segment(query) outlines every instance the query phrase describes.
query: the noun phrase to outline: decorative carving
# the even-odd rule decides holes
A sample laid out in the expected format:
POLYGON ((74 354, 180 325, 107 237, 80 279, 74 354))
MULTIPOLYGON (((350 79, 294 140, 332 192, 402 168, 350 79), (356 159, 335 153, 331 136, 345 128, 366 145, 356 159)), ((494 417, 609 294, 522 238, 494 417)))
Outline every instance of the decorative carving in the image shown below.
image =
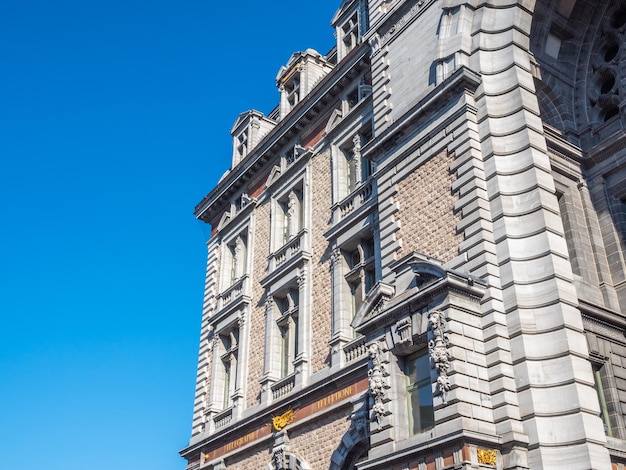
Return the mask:
POLYGON ((361 181, 361 137, 358 133, 353 136, 353 152, 354 166, 355 176, 358 183, 362 182, 361 181))
POLYGON ((374 342, 368 346, 368 353, 372 366, 368 371, 368 380, 370 396, 372 397, 373 401, 372 409, 373 413, 373 418, 379 423, 385 411, 383 402, 385 395, 384 367, 380 358, 380 347, 378 343, 374 342))
POLYGON ((360 410, 355 412, 350 416, 351 422, 351 427, 356 431, 359 436, 366 436, 368 427, 367 424, 367 410, 360 410))
POLYGON ((371 50, 371 54, 372 56, 376 54, 379 51, 381 43, 381 39, 378 33, 376 33, 370 38, 369 43, 371 50))
POLYGON ((212 326, 207 336, 207 348, 209 352, 213 351, 214 349, 218 347, 219 337, 219 336, 215 331, 214 327, 212 326))
POLYGON ((497 466, 497 451, 492 449, 488 449, 478 448, 477 451, 478 463, 481 464, 497 466))
POLYGON ((334 248, 336 249, 333 249, 330 255, 330 268, 333 269, 335 268, 341 259, 341 250, 338 248, 334 248))
POLYGON ((396 325, 397 330, 400 337, 400 343, 411 343, 411 317, 407 317, 398 321, 396 325))
POLYGON ((272 429, 275 431, 280 431, 286 427, 292 421, 295 414, 295 410, 290 409, 281 415, 272 417, 272 429))
POLYGON ((272 459, 273 465, 275 470, 284 470, 285 466, 285 453, 283 448, 278 448, 274 453, 272 459))
POLYGON ((432 362, 432 366, 437 372, 437 386, 435 394, 442 397, 445 405, 446 402, 446 395, 450 388, 450 381, 448 375, 450 364, 451 355, 448 349, 448 338, 445 333, 445 329, 447 325, 443 312, 436 310, 432 310, 428 316, 428 328, 431 332, 433 336, 428 343, 429 354, 432 362))
POLYGON ((273 306, 274 302, 273 296, 267 294, 265 302, 265 317, 270 316, 273 310, 273 306))
POLYGON ((299 272, 297 279, 298 287, 300 290, 304 288, 306 284, 306 274, 303 269, 301 272, 299 272))

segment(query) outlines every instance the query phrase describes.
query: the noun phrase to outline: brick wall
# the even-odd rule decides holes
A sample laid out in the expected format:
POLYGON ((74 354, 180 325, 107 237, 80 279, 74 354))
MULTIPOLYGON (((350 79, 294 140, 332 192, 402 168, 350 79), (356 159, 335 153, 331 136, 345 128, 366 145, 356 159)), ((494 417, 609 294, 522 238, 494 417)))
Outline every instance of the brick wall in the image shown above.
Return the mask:
POLYGON ((396 257, 400 258, 410 252, 416 251, 446 262, 458 255, 458 245, 462 240, 462 236, 456 233, 456 225, 461 218, 453 212, 453 206, 457 199, 455 195, 451 193, 451 186, 456 177, 448 171, 452 160, 451 156, 445 151, 430 159, 398 183, 398 191, 396 197, 399 209, 396 215, 396 220, 400 222, 400 228, 396 234, 396 239, 402 241, 396 257))
POLYGON ((267 444, 261 445, 235 455, 231 458, 225 460, 226 466, 228 468, 243 470, 264 470, 271 460, 271 455, 269 446, 267 444))
POLYGON ((267 257, 269 253, 270 227, 270 202, 267 200, 256 208, 254 228, 252 235, 254 245, 253 250, 252 285, 252 304, 251 308, 249 354, 247 361, 248 372, 247 407, 251 406, 259 402, 260 386, 259 382, 263 374, 265 347, 265 316, 264 291, 259 282, 266 275, 267 263, 267 257))
POLYGON ((290 439, 289 444, 291 453, 295 454, 307 461, 312 469, 320 469, 327 468, 331 459, 332 454, 339 446, 344 435, 349 429, 351 422, 348 416, 348 410, 344 409, 326 414, 318 420, 312 421, 303 426, 289 432, 290 439))
POLYGON ((312 213, 311 236, 312 252, 312 283, 311 290, 312 294, 311 317, 312 350, 311 365, 312 372, 316 372, 328 366, 329 348, 328 341, 331 335, 331 281, 327 241, 323 235, 329 228, 331 200, 331 184, 330 151, 326 150, 314 158, 311 163, 312 213))

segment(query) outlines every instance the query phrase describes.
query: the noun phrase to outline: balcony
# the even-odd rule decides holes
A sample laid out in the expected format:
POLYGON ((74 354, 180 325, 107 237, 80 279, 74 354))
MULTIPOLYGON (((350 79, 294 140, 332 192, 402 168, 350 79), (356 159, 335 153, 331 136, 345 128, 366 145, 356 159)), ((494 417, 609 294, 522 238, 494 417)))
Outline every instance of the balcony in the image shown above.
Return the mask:
POLYGON ((220 310, 232 303, 243 298, 245 293, 250 292, 249 280, 249 276, 246 274, 235 280, 230 287, 229 287, 217 296, 217 309, 220 310))
POLYGON ((339 203, 333 206, 333 224, 337 223, 366 204, 369 201, 373 199, 374 190, 373 181, 372 179, 368 179, 358 187, 339 203))
POLYGON ((365 336, 361 336, 346 344, 343 348, 344 353, 346 362, 350 362, 360 358, 367 354, 367 348, 365 340, 365 336))
POLYGON ((306 244, 308 233, 306 229, 302 229, 299 233, 292 237, 280 248, 269 256, 269 271, 271 272, 278 268, 290 260, 298 255, 306 244))
POLYGON ((231 423, 232 419, 232 415, 233 409, 231 407, 218 414, 214 417, 215 429, 219 429, 231 423))
POLYGON ((295 386, 295 373, 293 373, 281 379, 275 383, 271 385, 272 395, 273 400, 279 399, 284 396, 291 392, 295 386))

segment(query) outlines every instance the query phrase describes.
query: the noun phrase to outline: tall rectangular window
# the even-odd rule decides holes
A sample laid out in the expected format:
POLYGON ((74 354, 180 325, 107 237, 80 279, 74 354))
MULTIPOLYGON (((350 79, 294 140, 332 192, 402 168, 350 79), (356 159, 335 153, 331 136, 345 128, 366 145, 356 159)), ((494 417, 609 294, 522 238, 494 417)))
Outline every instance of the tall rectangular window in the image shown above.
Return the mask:
POLYGON ((366 295, 376 283, 374 241, 370 235, 368 238, 360 239, 357 245, 353 249, 344 249, 344 255, 349 271, 345 276, 351 296, 352 316, 354 316, 360 307, 366 295))
POLYGON ((280 335, 280 357, 279 364, 280 368, 279 372, 281 377, 285 377, 294 371, 293 364, 299 353, 299 341, 298 294, 297 289, 292 288, 282 295, 276 295, 273 302, 278 310, 279 317, 277 320, 277 324, 280 335))
POLYGON ((281 245, 283 245, 298 234, 302 228, 303 224, 303 214, 302 193, 303 192, 297 189, 293 189, 284 197, 278 201, 281 230, 282 232, 282 241, 281 245))
POLYGON ((353 48, 357 45, 359 36, 359 30, 358 15, 355 11, 351 17, 341 26, 342 39, 343 47, 343 56, 347 55, 353 48))
POLYGON ((231 328, 220 333, 220 338, 222 354, 221 355, 223 383, 222 394, 222 406, 224 410, 232 405, 232 396, 237 387, 238 348, 239 336, 239 330, 235 325, 231 328))
POLYGON ((427 349, 423 349, 405 358, 405 372, 407 380, 407 392, 409 412, 409 427, 411 434, 415 434, 420 433, 434 426, 434 414, 432 386, 430 372, 430 362, 427 349))
POLYGON ((227 265, 226 269, 229 274, 229 282, 227 286, 228 287, 233 284, 246 273, 247 253, 247 237, 243 234, 241 234, 228 243, 226 253, 227 257, 226 261, 227 265))
POLYGON ((361 131, 353 136, 351 140, 343 144, 339 148, 340 155, 337 162, 337 166, 339 171, 338 175, 340 183, 339 188, 340 193, 339 198, 344 197, 353 192, 360 184, 368 179, 373 174, 373 162, 362 156, 361 151, 362 147, 368 143, 372 138, 371 123, 368 123, 361 131))

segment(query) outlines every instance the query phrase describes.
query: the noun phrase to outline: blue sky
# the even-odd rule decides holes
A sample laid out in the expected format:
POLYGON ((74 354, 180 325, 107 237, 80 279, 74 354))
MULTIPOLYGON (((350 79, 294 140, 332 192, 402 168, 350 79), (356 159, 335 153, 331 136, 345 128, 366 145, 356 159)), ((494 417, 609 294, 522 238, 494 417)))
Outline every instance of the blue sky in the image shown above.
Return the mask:
POLYGON ((285 2, 140 1, 0 0, 0 319, 0 469, 181 470, 186 464, 176 453, 189 441, 204 277, 206 231, 191 212, 231 163, 230 128, 239 113, 252 108, 268 113, 278 101, 275 74, 293 52, 311 47, 325 54, 334 43, 329 21, 340 2, 285 2))

